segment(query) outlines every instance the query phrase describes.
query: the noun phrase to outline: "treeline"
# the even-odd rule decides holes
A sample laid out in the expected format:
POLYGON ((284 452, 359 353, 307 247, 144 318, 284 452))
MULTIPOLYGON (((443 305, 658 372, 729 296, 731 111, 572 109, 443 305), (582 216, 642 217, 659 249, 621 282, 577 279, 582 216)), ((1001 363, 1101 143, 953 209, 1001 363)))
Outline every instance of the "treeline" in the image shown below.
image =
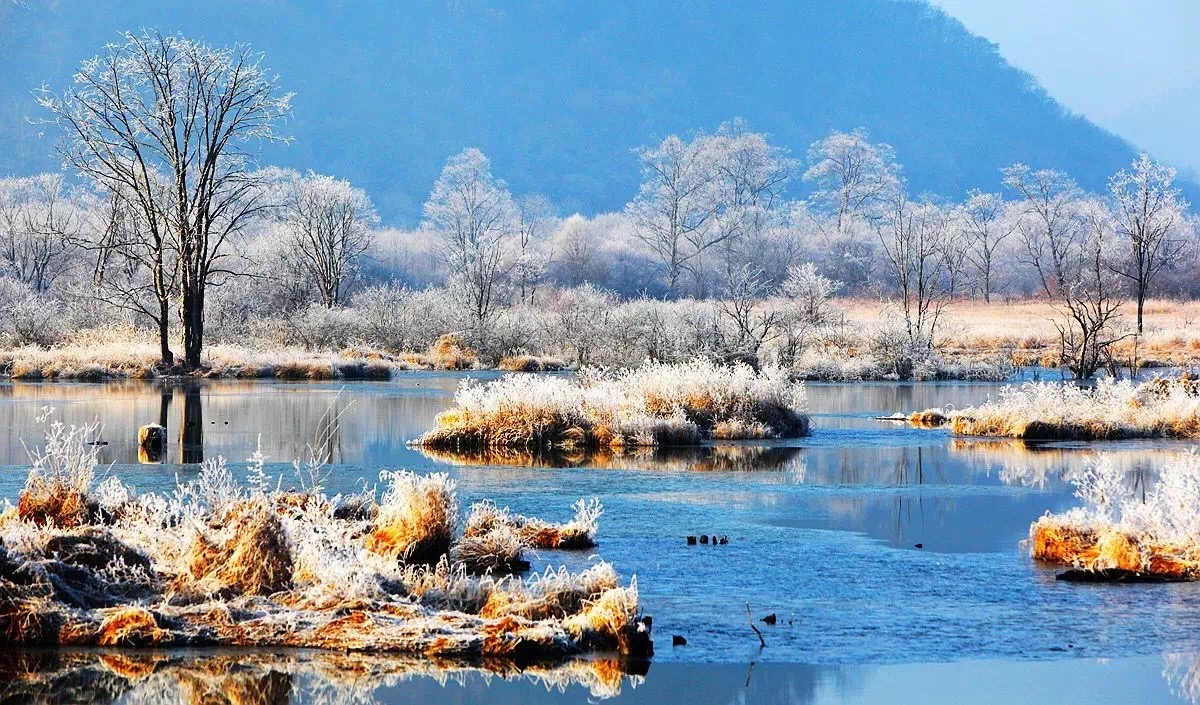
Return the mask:
MULTIPOLYGON (((835 132, 811 145, 801 159, 738 119, 707 133, 672 135, 637 150, 643 181, 621 213, 563 215, 544 195, 514 195, 478 149, 452 155, 431 188, 418 229, 382 228, 368 194, 338 178, 257 165, 253 145, 278 140, 291 98, 247 47, 211 48, 179 37, 142 32, 83 64, 73 87, 39 96, 69 172, 0 180, 0 295, 6 301, 0 331, 7 345, 53 345, 78 330, 125 326, 156 331, 168 367, 182 338, 185 366, 200 366, 204 339, 266 341, 319 347, 369 339, 395 349, 421 349, 448 332, 492 356, 547 349, 528 341, 549 327, 581 330, 605 321, 619 308, 652 310, 656 300, 686 302, 668 309, 702 311, 673 342, 642 345, 653 358, 664 348, 719 340, 724 356, 759 357, 764 344, 790 357, 788 341, 838 318, 828 303, 836 294, 893 301, 897 324, 912 351, 932 348, 942 308, 954 300, 1041 297, 1063 302, 1063 356, 1103 358, 1096 347, 1113 337, 1121 299, 1135 299, 1138 332, 1147 295, 1200 297, 1194 220, 1174 184, 1175 171, 1143 156, 1112 177, 1107 194, 1085 194, 1066 173, 1016 164, 998 173, 994 190, 973 191, 956 200, 908 194, 902 169, 889 145, 872 142, 866 131, 835 132)), ((591 356, 588 343, 565 341, 560 346, 581 362, 591 356)))

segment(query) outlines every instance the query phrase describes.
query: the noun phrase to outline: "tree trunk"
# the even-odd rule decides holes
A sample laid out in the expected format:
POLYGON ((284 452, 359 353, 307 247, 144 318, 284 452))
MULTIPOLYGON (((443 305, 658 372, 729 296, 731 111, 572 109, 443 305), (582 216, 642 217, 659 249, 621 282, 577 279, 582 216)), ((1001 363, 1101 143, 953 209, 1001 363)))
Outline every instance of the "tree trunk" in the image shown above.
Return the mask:
POLYGON ((158 322, 161 362, 164 367, 169 368, 174 364, 174 355, 170 347, 170 335, 169 326, 170 322, 169 301, 162 300, 159 307, 160 311, 158 322))
POLYGON ((201 367, 201 355, 203 346, 204 324, 204 309, 203 290, 195 291, 185 290, 181 305, 181 317, 182 321, 185 353, 185 364, 188 368, 195 369, 201 367))
POLYGON ((1137 298, 1137 332, 1139 335, 1143 333, 1143 317, 1145 298, 1145 287, 1139 287, 1137 298))

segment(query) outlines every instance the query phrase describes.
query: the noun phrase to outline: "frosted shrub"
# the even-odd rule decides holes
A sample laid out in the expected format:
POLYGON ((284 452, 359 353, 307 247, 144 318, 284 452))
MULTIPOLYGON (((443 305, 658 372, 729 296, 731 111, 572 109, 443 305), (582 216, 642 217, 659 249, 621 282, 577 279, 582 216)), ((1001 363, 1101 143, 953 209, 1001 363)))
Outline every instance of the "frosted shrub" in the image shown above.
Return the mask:
POLYGON ((1003 387, 996 400, 958 412, 951 417, 952 430, 959 435, 1004 436, 1018 438, 1105 439, 1139 437, 1164 437, 1187 438, 1200 436, 1200 394, 1194 385, 1186 380, 1153 380, 1137 385, 1127 380, 1117 381, 1105 378, 1091 388, 1074 384, 1034 383, 1003 387))
POLYGON ((288 343, 300 345, 309 350, 338 350, 348 347, 359 339, 364 326, 359 313, 351 309, 337 308, 327 308, 319 304, 314 304, 287 318, 288 343))
POLYGON ((1124 467, 1103 455, 1079 477, 1073 479, 1077 496, 1085 505, 1059 515, 1047 514, 1032 525, 1030 534, 1034 558, 1068 564, 1092 572, 1114 571, 1159 577, 1195 579, 1200 576, 1200 457, 1194 449, 1183 453, 1163 466, 1152 478, 1140 477, 1135 483, 1124 467))

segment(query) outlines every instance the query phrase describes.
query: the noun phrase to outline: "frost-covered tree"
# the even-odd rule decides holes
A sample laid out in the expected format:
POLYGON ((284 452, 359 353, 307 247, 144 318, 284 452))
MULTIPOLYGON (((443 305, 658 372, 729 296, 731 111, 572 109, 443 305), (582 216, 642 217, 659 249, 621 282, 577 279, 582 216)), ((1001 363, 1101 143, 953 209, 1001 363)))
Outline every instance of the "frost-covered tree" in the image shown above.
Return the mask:
POLYGON ((674 295, 679 293, 680 280, 687 266, 714 244, 714 221, 719 210, 719 202, 715 195, 715 177, 709 138, 701 134, 689 141, 672 134, 654 147, 641 147, 636 153, 641 163, 643 181, 636 196, 626 207, 626 213, 633 224, 636 237, 652 252, 663 268, 668 288, 674 295))
POLYGON ((1080 205, 1083 195, 1072 179, 1064 172, 1049 169, 1035 170, 1024 164, 1019 163, 1003 169, 1003 183, 1021 198, 1016 229, 1020 239, 1021 262, 1033 268, 1045 293, 1052 297, 1061 295, 1065 285, 1073 280, 1072 266, 1079 261, 1078 250, 1084 238, 1084 227, 1080 213, 1080 205))
POLYGON ((545 244, 557 219, 553 204, 544 194, 532 194, 516 199, 517 219, 517 234, 513 259, 509 275, 521 303, 532 303, 535 292, 546 276, 552 257, 545 244))
POLYGON ((1128 281, 1134 293, 1137 306, 1137 332, 1143 332, 1143 311, 1148 292, 1161 271, 1176 262, 1188 244, 1190 234, 1186 214, 1188 206, 1174 185, 1177 170, 1153 161, 1144 153, 1133 161, 1129 169, 1121 169, 1109 180, 1109 191, 1117 237, 1125 252, 1116 258, 1113 270, 1128 281))
POLYGON ((814 263, 807 262, 790 267, 787 277, 782 286, 782 293, 794 302, 801 321, 811 325, 820 325, 828 322, 830 315, 829 304, 840 288, 840 283, 821 275, 814 263))
POLYGON ((347 181, 310 172, 306 177, 293 173, 285 176, 283 187, 282 213, 294 257, 314 284, 324 306, 330 309, 344 301, 346 284, 356 273, 360 258, 371 247, 373 240, 372 226, 379 220, 365 191, 353 186, 347 181))
POLYGON ((448 267, 448 282, 453 290, 461 296, 475 327, 482 332, 497 307, 505 241, 517 229, 518 217, 516 208, 505 182, 493 176, 488 158, 477 148, 469 148, 448 159, 424 207, 425 227, 437 234, 441 244, 441 254, 448 267))
POLYGON ((893 147, 884 143, 872 143, 867 131, 860 127, 848 133, 836 131, 809 146, 807 158, 808 167, 803 176, 804 181, 813 183, 818 189, 808 199, 814 206, 832 214, 836 230, 841 233, 851 220, 860 216, 870 218, 877 214, 879 208, 893 200, 894 194, 900 186, 900 167, 896 162, 893 147))
POLYGON ((789 158, 785 148, 770 144, 767 135, 751 131, 747 123, 739 119, 722 125, 708 141, 714 178, 713 198, 717 200, 717 210, 710 239, 721 246, 727 269, 751 263, 762 246, 770 227, 788 216, 783 194, 796 169, 796 160, 789 158))
MULTIPOLYGON (((63 132, 60 151, 66 163, 108 193, 119 194, 136 213, 139 230, 127 232, 159 252, 160 259, 173 258, 178 272, 178 301, 186 365, 199 367, 204 339, 204 304, 206 288, 234 273, 223 266, 230 253, 230 240, 263 206, 261 180, 253 168, 254 144, 282 139, 276 128, 290 110, 291 95, 280 91, 277 77, 261 66, 261 55, 244 45, 218 49, 180 36, 147 31, 124 34, 122 42, 107 46, 102 54, 83 62, 71 86, 58 95, 45 88, 38 98, 63 132)), ((161 331, 164 364, 173 361, 165 328, 161 331)))
POLYGON ((982 295, 985 302, 990 303, 992 294, 997 286, 997 275, 1001 248, 1011 235, 1015 226, 1008 214, 1004 198, 999 194, 972 190, 967 198, 955 211, 954 215, 963 236, 966 258, 977 279, 977 289, 982 295))
POLYGON ((85 219, 82 205, 69 193, 62 174, 46 173, 32 177, 0 179, 0 263, 3 273, 29 287, 39 294, 45 294, 69 266, 72 241, 76 240, 85 219))

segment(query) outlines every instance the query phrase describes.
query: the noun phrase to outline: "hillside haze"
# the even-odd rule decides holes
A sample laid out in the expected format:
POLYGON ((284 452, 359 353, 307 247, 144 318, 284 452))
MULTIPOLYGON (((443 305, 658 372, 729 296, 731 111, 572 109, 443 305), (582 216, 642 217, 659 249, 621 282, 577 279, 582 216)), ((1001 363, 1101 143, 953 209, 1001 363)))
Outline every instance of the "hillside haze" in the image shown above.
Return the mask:
POLYGON ((215 0, 206 3, 138 0, 114 4, 92 0, 46 4, 33 0, 26 6, 0 4, 0 176, 57 168, 52 136, 25 119, 40 116, 30 92, 40 84, 65 87, 75 66, 128 29, 155 27, 216 44, 248 42, 267 55, 267 63, 296 94, 291 146, 268 146, 263 161, 336 175, 366 188, 389 224, 412 225, 419 221, 421 204, 446 157, 467 146, 479 146, 516 193, 543 191, 565 212, 619 210, 635 191, 640 176, 632 148, 673 132, 712 131, 723 121, 741 116, 802 158, 809 143, 834 129, 868 128, 873 139, 893 144, 913 194, 928 192, 958 198, 971 187, 999 190, 999 169, 1015 161, 1068 170, 1085 188, 1102 189, 1107 176, 1130 161, 1135 148, 1084 119, 1064 112, 1029 76, 1009 66, 988 41, 970 34, 959 22, 921 3, 890 0, 595 3, 556 1, 510 3, 482 0, 339 3, 215 0))

